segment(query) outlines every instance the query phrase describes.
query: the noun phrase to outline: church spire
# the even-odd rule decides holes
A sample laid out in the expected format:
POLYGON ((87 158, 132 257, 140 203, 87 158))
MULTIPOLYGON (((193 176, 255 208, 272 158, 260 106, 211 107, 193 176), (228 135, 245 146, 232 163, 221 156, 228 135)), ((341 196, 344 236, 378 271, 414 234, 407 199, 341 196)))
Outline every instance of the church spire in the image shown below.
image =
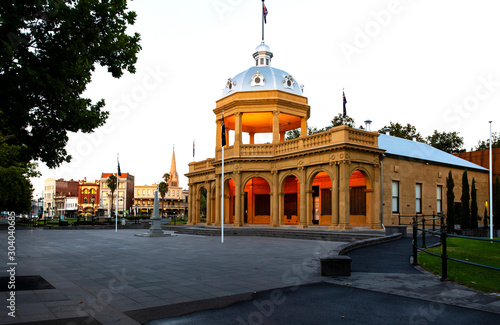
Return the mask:
POLYGON ((172 158, 171 162, 170 175, 170 179, 168 183, 168 185, 174 187, 178 187, 178 176, 176 168, 175 153, 175 148, 173 148, 172 158))

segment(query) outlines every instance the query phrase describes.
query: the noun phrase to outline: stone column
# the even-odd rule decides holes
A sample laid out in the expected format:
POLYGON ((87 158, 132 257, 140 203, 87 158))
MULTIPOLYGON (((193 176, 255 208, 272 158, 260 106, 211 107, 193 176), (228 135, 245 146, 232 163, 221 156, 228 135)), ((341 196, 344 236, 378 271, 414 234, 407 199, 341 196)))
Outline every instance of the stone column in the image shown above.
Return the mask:
POLYGON ((207 205, 206 210, 207 208, 206 223, 207 225, 211 225, 213 223, 212 206, 212 197, 211 184, 209 181, 206 185, 207 191, 207 205))
POLYGON ((301 166, 303 167, 299 167, 300 173, 300 222, 297 228, 306 228, 308 227, 307 216, 307 202, 306 195, 307 197, 306 190, 306 176, 305 167, 301 166))
POLYGON ((308 189, 307 191, 306 189, 306 196, 307 208, 306 215, 307 225, 311 225, 312 224, 313 214, 313 193, 312 189, 308 189))
POLYGON ((216 123, 216 151, 219 149, 221 149, 221 143, 222 145, 221 138, 221 134, 222 130, 221 129, 222 125, 222 121, 221 120, 217 120, 216 123))
POLYGON ((384 208, 380 206, 381 198, 381 191, 380 189, 382 181, 380 175, 380 169, 375 167, 373 169, 374 171, 372 175, 374 180, 372 188, 373 188, 373 192, 371 196, 371 204, 372 208, 371 211, 372 215, 371 222, 371 229, 382 229, 381 220, 381 209, 384 208))
POLYGON ((216 182, 215 201, 215 216, 214 225, 217 226, 221 226, 221 200, 220 202, 221 196, 221 175, 216 175, 216 182))
POLYGON ((280 112, 276 111, 274 112, 273 113, 273 138, 272 143, 275 144, 280 142, 279 131, 279 113, 280 112))
POLYGON ((301 120, 301 132, 300 137, 308 136, 307 135, 307 121, 305 117, 302 117, 301 120))
POLYGON ((240 149, 242 142, 242 113, 238 111, 235 115, 235 130, 234 151, 234 156, 240 156, 240 149))
POLYGON ((250 138, 250 144, 254 144, 254 138, 255 134, 254 132, 250 132, 249 134, 250 138))
POLYGON ((279 227, 280 223, 279 218, 279 181, 278 174, 277 170, 272 170, 271 172, 273 177, 271 202, 271 227, 279 227))
POLYGON ((193 225, 194 223, 195 208, 194 201, 194 187, 193 185, 189 185, 189 189, 188 206, 188 223, 189 225, 193 225))
POLYGON ((243 226, 244 222, 243 221, 243 217, 241 203, 242 199, 241 187, 242 189, 241 178, 241 173, 237 170, 234 175, 235 187, 235 221, 234 226, 239 227, 243 226))
POLYGON ((332 205, 332 222, 330 227, 328 228, 333 229, 338 229, 339 219, 339 166, 336 164, 333 165, 334 174, 334 178, 332 182, 332 199, 331 197, 332 205))
POLYGON ((350 177, 349 170, 349 162, 344 160, 340 163, 339 172, 339 229, 343 230, 347 230, 352 229, 350 222, 350 214, 349 191, 349 181, 350 177))

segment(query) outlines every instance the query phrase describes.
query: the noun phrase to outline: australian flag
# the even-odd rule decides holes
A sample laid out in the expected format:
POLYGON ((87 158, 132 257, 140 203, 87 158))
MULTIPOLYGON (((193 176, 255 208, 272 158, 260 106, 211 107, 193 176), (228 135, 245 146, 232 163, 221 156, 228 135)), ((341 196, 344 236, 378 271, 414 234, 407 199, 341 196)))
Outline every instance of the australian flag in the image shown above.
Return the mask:
POLYGON ((266 17, 268 13, 268 11, 264 3, 263 4, 263 14, 264 22, 267 23, 266 18, 266 17))
POLYGON ((224 115, 222 115, 222 124, 221 141, 222 147, 226 146, 226 132, 225 128, 224 115))
POLYGON ((346 104, 347 102, 344 91, 343 93, 343 115, 345 118, 346 114, 346 104))

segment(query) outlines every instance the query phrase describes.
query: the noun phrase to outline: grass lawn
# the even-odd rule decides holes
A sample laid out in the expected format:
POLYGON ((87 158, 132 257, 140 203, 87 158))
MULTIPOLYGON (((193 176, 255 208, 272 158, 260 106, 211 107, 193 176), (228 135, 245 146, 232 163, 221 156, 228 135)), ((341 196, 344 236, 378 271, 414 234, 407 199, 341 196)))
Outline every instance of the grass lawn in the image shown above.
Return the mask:
MULTIPOLYGON (((447 238, 447 255, 450 257, 471 262, 500 268, 500 242, 494 242, 457 238, 447 238)), ((448 264, 447 279, 484 292, 500 292, 500 271, 493 270, 448 260, 448 264)), ((420 265, 429 271, 437 275, 441 276, 441 258, 421 252, 418 257, 418 261, 420 265)), ((430 248, 426 249, 437 254, 442 254, 442 246, 430 248)))

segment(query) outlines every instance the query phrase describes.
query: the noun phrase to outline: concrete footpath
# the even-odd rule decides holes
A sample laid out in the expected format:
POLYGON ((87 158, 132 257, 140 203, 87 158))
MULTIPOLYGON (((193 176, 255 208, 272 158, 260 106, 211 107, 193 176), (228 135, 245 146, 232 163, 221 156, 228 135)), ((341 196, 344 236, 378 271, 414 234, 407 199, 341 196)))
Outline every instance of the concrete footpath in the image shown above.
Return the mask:
MULTIPOLYGON (((500 300, 498 296, 484 294, 449 282, 442 282, 434 276, 420 272, 409 265, 410 244, 407 239, 356 250, 346 254, 353 258, 352 277, 329 278, 319 277, 319 256, 323 256, 345 244, 340 242, 258 237, 226 237, 222 244, 220 238, 186 235, 151 238, 134 236, 139 230, 99 230, 77 231, 17 230, 16 235, 16 266, 15 318, 10 317, 6 305, 0 315, 0 324, 15 324, 33 322, 41 324, 140 324, 155 320, 156 324, 186 324, 203 322, 209 324, 211 319, 218 320, 217 324, 241 324, 322 323, 337 319, 360 322, 376 310, 381 314, 380 323, 384 315, 394 314, 396 323, 425 324, 417 320, 447 320, 447 312, 470 314, 480 323, 500 323, 500 300), (39 276, 34 283, 29 283, 27 276, 39 276), (199 317, 200 313, 210 313, 197 320, 188 317, 199 317), (218 318, 213 313, 230 312, 218 318), (405 312, 402 305, 416 308, 405 312), (230 311, 236 306, 243 306, 242 310, 230 311), (361 306, 353 301, 364 302, 361 306)), ((7 235, 0 241, 1 263, 7 268, 7 235)), ((10 295, 9 291, 1 291, 0 297, 5 304, 10 295)), ((453 324, 471 319, 464 316, 453 324)))

